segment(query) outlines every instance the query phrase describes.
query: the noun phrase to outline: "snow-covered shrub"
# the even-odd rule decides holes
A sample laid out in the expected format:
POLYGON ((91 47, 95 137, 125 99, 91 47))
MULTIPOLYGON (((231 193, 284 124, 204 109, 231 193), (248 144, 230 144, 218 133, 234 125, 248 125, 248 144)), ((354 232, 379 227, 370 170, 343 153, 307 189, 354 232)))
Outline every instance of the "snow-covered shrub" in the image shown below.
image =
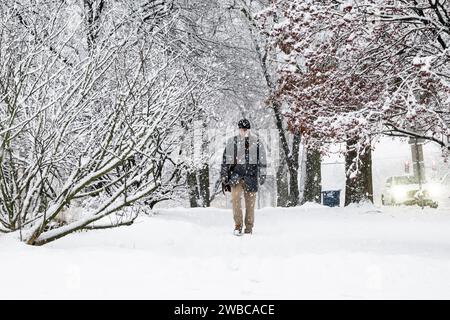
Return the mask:
MULTIPOLYGON (((183 166, 170 157, 179 136, 174 128, 181 118, 190 116, 183 101, 191 91, 202 83, 203 79, 187 81, 177 64, 183 49, 174 52, 167 43, 173 43, 174 39, 167 36, 176 17, 170 14, 170 7, 147 8, 139 2, 118 1, 114 3, 84 1, 84 6, 70 2, 45 2, 36 6, 24 0, 22 5, 6 2, 0 3, 0 21, 2 28, 0 35, 0 233, 20 230, 25 242, 39 246, 77 230, 93 228, 95 222, 126 208, 137 201, 144 200, 151 206, 168 196, 178 186, 183 166), (75 207, 93 197, 99 201, 95 206, 75 207)), ((128 221, 114 222, 110 226, 131 223, 137 215, 131 214, 128 221)))

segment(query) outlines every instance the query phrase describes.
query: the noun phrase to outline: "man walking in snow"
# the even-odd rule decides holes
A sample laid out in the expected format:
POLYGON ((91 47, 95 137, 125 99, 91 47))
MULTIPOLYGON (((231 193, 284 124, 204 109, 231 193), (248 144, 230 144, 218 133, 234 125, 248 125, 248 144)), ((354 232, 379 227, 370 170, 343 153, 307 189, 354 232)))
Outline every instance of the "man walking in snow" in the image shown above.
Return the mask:
POLYGON ((223 161, 221 171, 221 177, 224 190, 231 191, 235 226, 234 235, 242 235, 243 222, 245 222, 245 233, 251 234, 253 229, 256 197, 258 190, 258 186, 264 184, 266 177, 266 156, 264 147, 259 139, 250 134, 251 125, 247 119, 243 119, 238 122, 239 131, 239 135, 232 138, 227 142, 223 155, 223 161), (243 192, 244 194, 246 212, 244 221, 241 206, 241 197, 243 192))

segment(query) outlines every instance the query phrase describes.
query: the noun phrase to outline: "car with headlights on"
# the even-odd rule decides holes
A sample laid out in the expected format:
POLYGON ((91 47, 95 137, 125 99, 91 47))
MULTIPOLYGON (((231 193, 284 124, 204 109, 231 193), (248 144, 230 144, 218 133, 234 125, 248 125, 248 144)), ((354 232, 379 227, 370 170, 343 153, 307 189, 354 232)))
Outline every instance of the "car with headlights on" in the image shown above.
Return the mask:
POLYGON ((411 205, 428 206, 434 208, 438 208, 438 200, 442 192, 442 187, 440 183, 423 181, 420 185, 418 179, 414 176, 394 176, 388 178, 382 192, 381 199, 383 205, 411 205))

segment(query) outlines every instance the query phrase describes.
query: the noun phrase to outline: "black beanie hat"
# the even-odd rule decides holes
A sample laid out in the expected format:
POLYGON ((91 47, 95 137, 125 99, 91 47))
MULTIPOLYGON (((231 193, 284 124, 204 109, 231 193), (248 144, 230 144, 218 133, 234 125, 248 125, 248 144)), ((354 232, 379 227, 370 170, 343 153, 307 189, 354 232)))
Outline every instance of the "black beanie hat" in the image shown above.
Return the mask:
POLYGON ((238 127, 241 129, 251 129, 251 127, 250 122, 246 119, 241 119, 238 123, 238 127))

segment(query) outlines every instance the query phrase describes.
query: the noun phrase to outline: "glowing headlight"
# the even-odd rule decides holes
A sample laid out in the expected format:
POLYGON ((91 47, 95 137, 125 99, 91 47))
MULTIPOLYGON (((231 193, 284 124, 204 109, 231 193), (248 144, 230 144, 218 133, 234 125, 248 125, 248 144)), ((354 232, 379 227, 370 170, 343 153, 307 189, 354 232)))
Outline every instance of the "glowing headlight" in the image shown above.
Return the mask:
POLYGON ((436 183, 429 183, 431 184, 427 184, 426 189, 429 192, 430 196, 434 197, 438 197, 438 196, 442 195, 443 189, 441 185, 436 183))
POLYGON ((401 186, 396 186, 392 188, 392 193, 395 199, 401 201, 405 200, 407 197, 407 189, 401 186))

